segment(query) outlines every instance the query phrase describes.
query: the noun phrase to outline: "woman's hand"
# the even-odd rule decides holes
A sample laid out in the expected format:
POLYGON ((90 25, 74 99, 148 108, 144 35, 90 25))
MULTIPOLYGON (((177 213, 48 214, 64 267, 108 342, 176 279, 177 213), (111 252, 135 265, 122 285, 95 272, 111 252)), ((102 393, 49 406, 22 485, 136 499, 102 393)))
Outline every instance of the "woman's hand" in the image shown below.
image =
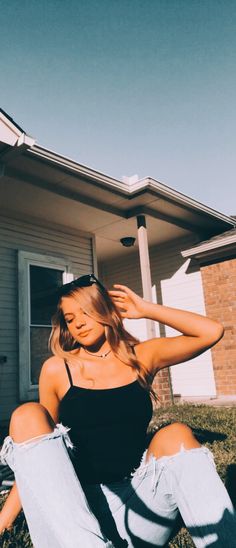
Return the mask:
POLYGON ((6 528, 5 524, 2 519, 1 515, 1 511, 0 514, 0 534, 1 536, 4 532, 6 528))
POLYGON ((110 290, 109 294, 116 306, 119 310, 123 318, 134 319, 145 317, 145 301, 133 291, 126 286, 118 284, 114 284, 114 290, 110 290))
POLYGON ((2 516, 2 512, 0 512, 0 535, 2 535, 3 534, 5 530, 10 530, 12 526, 12 524, 6 523, 6 519, 5 521, 3 514, 2 516))

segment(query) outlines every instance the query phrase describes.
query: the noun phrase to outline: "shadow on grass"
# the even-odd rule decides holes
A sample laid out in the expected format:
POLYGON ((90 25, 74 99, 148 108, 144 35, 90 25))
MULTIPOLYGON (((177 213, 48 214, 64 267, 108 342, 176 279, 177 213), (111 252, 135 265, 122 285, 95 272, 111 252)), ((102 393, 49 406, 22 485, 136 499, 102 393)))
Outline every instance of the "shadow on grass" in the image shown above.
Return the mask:
POLYGON ((226 478, 225 485, 231 499, 233 505, 236 509, 236 464, 229 464, 226 470, 226 478))
POLYGON ((199 443, 203 444, 207 442, 209 443, 213 443, 215 441, 223 441, 227 439, 227 435, 223 433, 209 430, 206 429, 192 428, 193 433, 196 438, 199 442, 199 443))

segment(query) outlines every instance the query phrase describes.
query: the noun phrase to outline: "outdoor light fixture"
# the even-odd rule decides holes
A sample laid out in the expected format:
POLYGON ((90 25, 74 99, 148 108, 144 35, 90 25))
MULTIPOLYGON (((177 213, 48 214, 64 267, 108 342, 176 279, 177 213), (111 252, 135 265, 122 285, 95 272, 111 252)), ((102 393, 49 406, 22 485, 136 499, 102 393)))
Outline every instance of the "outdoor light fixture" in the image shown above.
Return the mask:
POLYGON ((132 247, 134 244, 136 239, 135 238, 131 236, 126 236, 128 237, 124 237, 120 239, 121 244, 125 247, 132 247))

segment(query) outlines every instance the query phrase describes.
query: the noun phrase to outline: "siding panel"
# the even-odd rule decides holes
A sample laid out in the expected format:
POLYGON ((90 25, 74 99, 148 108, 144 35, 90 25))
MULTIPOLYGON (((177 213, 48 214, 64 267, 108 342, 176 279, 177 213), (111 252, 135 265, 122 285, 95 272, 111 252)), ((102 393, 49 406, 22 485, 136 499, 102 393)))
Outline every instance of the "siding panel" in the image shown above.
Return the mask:
POLYGON ((61 258, 70 263, 72 272, 75 276, 94 271, 93 260, 92 238, 89 234, 76 233, 64 227, 46 227, 28 222, 24 220, 20 221, 1 216, 0 223, 0 303, 1 307, 0 322, 0 355, 7 356, 7 363, 0 365, 0 421, 8 420, 13 409, 19 404, 18 395, 18 303, 18 273, 17 269, 18 259, 18 251, 22 250, 61 258))

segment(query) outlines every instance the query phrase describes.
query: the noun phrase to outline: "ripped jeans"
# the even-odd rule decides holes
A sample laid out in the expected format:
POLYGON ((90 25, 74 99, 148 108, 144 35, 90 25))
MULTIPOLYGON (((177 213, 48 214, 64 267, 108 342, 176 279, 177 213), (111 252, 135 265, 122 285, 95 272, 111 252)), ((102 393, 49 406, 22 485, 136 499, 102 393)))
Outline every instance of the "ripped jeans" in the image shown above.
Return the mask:
POLYGON ((212 455, 208 449, 203 447, 185 450, 183 446, 178 454, 157 459, 152 455, 146 463, 146 451, 140 465, 132 477, 113 483, 81 486, 73 467, 66 448, 72 445, 65 426, 57 425, 54 432, 22 443, 14 443, 9 436, 5 439, 0 456, 2 462, 7 464, 13 469, 21 500, 34 548, 126 548, 149 548, 165 546, 172 532, 178 513, 180 512, 197 548, 213 547, 218 548, 236 548, 236 525, 232 504, 225 488, 216 472, 212 455))

